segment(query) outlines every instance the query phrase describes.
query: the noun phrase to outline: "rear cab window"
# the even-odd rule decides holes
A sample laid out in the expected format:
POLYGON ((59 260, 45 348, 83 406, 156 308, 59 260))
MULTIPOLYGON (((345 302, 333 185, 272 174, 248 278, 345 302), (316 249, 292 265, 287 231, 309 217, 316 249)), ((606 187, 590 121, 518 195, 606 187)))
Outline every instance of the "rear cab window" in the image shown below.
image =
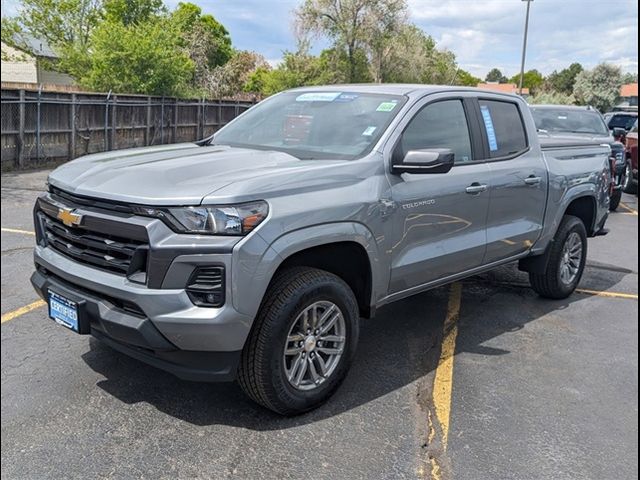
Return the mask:
POLYGON ((486 136, 490 159, 495 159, 511 157, 515 156, 527 150, 528 144, 525 126, 518 105, 510 101, 478 99, 479 104, 483 129, 483 131, 486 136))

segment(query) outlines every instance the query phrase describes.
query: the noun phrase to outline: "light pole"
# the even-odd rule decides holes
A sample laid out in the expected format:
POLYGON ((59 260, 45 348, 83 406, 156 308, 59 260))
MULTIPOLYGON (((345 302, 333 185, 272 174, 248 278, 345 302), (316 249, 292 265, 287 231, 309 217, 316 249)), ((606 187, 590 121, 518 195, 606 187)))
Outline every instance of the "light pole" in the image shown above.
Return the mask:
POLYGON ((525 62, 528 30, 530 7, 531 3, 534 0, 521 0, 527 2, 526 12, 526 16, 524 34, 523 47, 522 52, 521 67, 519 83, 519 94, 522 96, 523 83, 524 75, 525 62))

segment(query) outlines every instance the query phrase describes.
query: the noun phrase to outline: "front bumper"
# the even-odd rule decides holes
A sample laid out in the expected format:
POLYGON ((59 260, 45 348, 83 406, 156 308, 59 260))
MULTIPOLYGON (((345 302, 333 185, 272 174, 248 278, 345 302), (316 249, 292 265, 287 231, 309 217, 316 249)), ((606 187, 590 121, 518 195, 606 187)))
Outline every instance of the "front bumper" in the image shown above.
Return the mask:
MULTIPOLYGON (((37 253, 36 260, 37 269, 31 277, 32 284, 43 300, 48 300, 50 290, 77 302, 81 316, 89 323, 91 335, 115 349, 186 380, 201 381, 230 381, 234 379, 242 348, 234 350, 186 349, 180 348, 164 334, 150 318, 145 315, 139 303, 147 304, 141 296, 135 296, 137 303, 124 299, 128 296, 111 288, 108 292, 119 296, 106 295, 103 291, 94 290, 95 285, 91 282, 73 283, 79 280, 66 273, 55 270, 55 266, 45 261, 37 253)), ((179 313, 173 317, 168 317, 165 313, 164 325, 171 324, 177 327, 189 317, 184 313, 179 313)), ((192 322, 183 326, 186 334, 192 329, 197 328, 198 334, 203 335, 201 326, 195 326, 192 322)), ((221 328, 213 335, 213 339, 221 340, 221 328)), ((211 329, 204 329, 206 338, 212 339, 211 329)), ((162 303, 165 299, 155 298, 155 302, 162 303)), ((169 306, 174 299, 167 302, 169 306)), ((180 339, 174 336, 174 341, 180 339)))

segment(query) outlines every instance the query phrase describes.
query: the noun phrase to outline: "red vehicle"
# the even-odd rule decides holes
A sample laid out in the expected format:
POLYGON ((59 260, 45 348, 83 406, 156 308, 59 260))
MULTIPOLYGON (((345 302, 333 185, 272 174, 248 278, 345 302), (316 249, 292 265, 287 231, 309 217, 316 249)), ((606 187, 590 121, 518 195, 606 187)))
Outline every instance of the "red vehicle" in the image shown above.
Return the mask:
POLYGON ((638 187, 638 122, 637 119, 629 132, 627 133, 625 141, 626 159, 626 166, 625 177, 623 187, 624 192, 629 193, 637 193, 638 187))

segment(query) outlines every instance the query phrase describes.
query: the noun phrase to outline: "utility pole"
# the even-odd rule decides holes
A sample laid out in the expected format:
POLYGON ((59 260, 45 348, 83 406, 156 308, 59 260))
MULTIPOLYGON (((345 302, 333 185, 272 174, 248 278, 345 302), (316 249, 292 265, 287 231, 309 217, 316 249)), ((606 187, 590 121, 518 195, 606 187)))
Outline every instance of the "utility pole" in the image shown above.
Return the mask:
POLYGON ((524 77, 525 61, 527 44, 528 28, 529 21, 530 7, 532 0, 521 0, 527 2, 526 12, 526 16, 524 32, 524 36, 522 52, 521 67, 519 83, 519 93, 522 97, 523 81, 524 77))

